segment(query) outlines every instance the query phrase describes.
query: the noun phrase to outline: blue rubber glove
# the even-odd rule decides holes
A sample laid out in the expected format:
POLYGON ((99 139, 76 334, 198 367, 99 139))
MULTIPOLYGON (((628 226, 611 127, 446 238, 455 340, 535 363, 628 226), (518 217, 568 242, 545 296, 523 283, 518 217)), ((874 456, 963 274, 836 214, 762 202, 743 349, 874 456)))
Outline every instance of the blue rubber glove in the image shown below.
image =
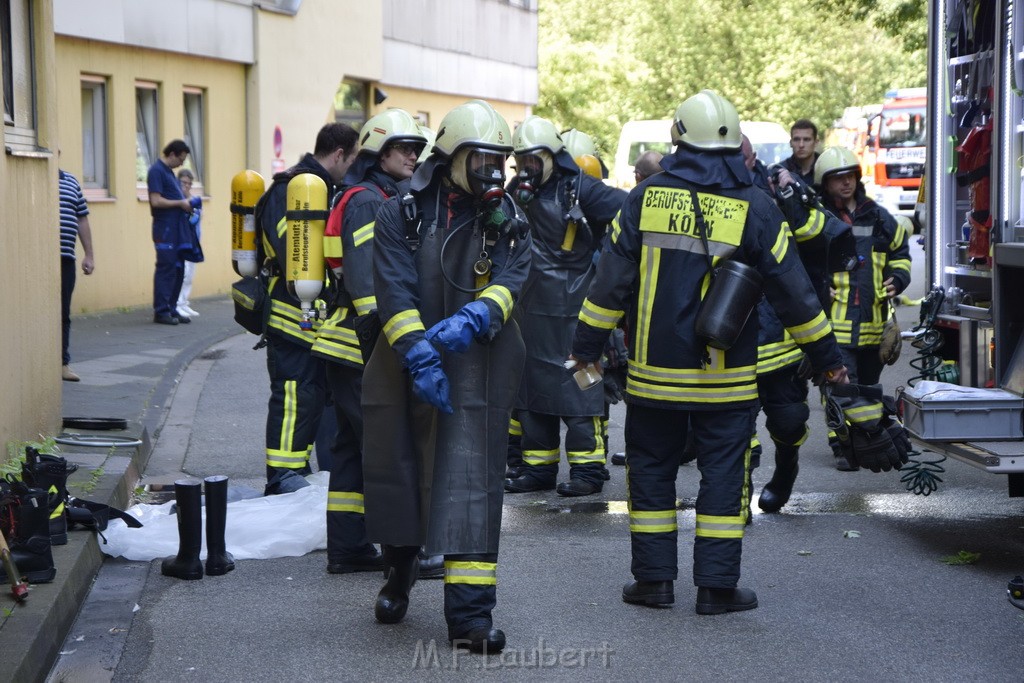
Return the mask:
POLYGON ((489 327, 490 323, 489 309, 486 303, 480 299, 467 304, 451 316, 442 320, 427 330, 425 337, 427 341, 436 342, 448 350, 459 353, 463 352, 467 349, 474 338, 478 336, 489 327))
POLYGON ((441 360, 439 352, 427 340, 421 340, 414 345, 405 356, 405 366, 408 370, 413 380, 413 391, 417 398, 436 407, 447 414, 453 414, 453 409, 450 403, 450 389, 448 379, 441 366, 441 360))

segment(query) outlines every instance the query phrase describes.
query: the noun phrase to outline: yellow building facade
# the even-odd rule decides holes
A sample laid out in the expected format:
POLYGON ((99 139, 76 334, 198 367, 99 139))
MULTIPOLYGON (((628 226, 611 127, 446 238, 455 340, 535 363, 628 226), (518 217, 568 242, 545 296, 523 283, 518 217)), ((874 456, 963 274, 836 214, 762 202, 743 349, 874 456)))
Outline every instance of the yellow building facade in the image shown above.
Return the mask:
POLYGON ((513 126, 527 116, 536 100, 536 51, 522 48, 536 43, 536 0, 447 0, 444 17, 426 0, 109 0, 12 0, 14 68, 8 80, 22 86, 28 73, 36 108, 13 111, 5 118, 4 139, 8 151, 0 160, 0 196, 8 229, 0 256, 0 304, 6 325, 0 328, 0 379, 9 390, 0 393, 0 440, 8 444, 58 432, 60 427, 60 333, 57 166, 79 178, 89 202, 96 266, 93 276, 77 280, 72 315, 150 306, 155 258, 144 172, 170 140, 182 138, 194 149, 187 165, 196 173, 203 201, 202 238, 205 261, 196 269, 192 299, 226 295, 236 277, 230 259, 230 180, 246 167, 262 174, 269 185, 272 173, 291 165, 313 148, 317 131, 328 121, 344 120, 356 125, 389 106, 403 107, 434 128, 452 107, 477 96, 488 100, 513 126), (339 112, 336 105, 345 87, 362 94, 354 111, 339 112), (465 30, 466 26, 493 27, 477 36, 465 30))

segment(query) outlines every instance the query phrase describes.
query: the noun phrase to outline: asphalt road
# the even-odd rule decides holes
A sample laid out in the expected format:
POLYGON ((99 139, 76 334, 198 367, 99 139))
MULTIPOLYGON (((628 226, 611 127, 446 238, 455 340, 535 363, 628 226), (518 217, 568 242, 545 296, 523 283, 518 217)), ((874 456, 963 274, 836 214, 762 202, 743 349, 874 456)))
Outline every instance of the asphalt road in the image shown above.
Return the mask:
MULTIPOLYGON (((792 500, 779 515, 756 514, 744 540, 743 584, 758 591, 759 609, 722 616, 696 616, 690 570, 697 475, 694 465, 679 468, 680 573, 673 609, 654 610, 622 603, 619 591, 630 578, 624 469, 615 467, 603 493, 586 499, 562 499, 552 492, 506 496, 495 625, 506 631, 509 646, 500 657, 456 656, 446 642, 440 581, 421 581, 414 589, 409 614, 399 626, 378 625, 371 608, 382 578, 372 574, 328 576, 323 551, 296 558, 243 562, 229 575, 185 582, 160 576, 159 564, 108 560, 50 680, 83 681, 477 680, 481 678, 555 680, 823 680, 1020 681, 1024 676, 1024 613, 1005 600, 1006 581, 1024 571, 1023 501, 1006 496, 1006 477, 988 474, 958 462, 948 462, 938 491, 925 498, 906 492, 896 473, 838 472, 833 468, 820 408, 812 398, 811 435, 801 452, 801 471, 792 500), (978 554, 973 564, 950 565, 943 560, 962 551, 978 554)), ((262 353, 250 351, 252 336, 239 336, 218 344, 184 372, 147 471, 147 481, 169 481, 178 470, 198 477, 226 473, 233 485, 263 487, 262 436, 267 393, 262 353)), ((882 381, 891 388, 908 375, 909 347, 899 365, 887 369, 882 381)), ((622 450, 622 405, 612 409, 611 449, 622 450)), ((757 493, 771 474, 771 446, 754 478, 757 493)), ((905 328, 916 321, 917 309, 901 310, 905 328)), ((915 244, 915 271, 924 260, 915 244)), ((761 419, 760 438, 770 444, 761 419)))

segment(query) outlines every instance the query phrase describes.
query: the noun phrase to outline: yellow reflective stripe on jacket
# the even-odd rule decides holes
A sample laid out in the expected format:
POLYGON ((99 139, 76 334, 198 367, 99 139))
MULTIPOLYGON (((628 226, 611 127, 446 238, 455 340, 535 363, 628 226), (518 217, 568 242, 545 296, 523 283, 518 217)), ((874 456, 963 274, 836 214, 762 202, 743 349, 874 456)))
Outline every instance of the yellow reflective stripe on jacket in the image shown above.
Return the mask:
POLYGON ((889 261, 889 265, 891 269, 904 271, 909 274, 911 270, 911 261, 907 259, 898 259, 889 261))
POLYGON ((907 237, 906 231, 903 225, 898 221, 896 221, 896 228, 893 234, 893 239, 889 244, 887 249, 891 252, 895 252, 902 246, 907 237))
POLYGON ((538 450, 523 449, 522 454, 523 459, 526 464, 535 466, 551 464, 558 464, 560 456, 560 449, 538 450))
POLYGON ((799 326, 785 328, 797 344, 806 345, 825 337, 832 331, 832 326, 822 310, 810 321, 799 326))
POLYGON ((479 296, 479 299, 486 299, 491 301, 499 307, 502 315, 502 322, 507 322, 512 310, 514 301, 511 292, 507 287, 500 285, 492 285, 483 290, 479 296))
POLYGON ((660 251, 643 244, 641 250, 640 269, 641 279, 641 288, 638 299, 637 321, 635 358, 639 362, 646 362, 649 336, 656 290, 660 267, 660 251))
POLYGON ((621 227, 619 223, 621 212, 616 214, 612 221, 610 225, 610 240, 612 244, 616 244, 621 233, 621 227))
POLYGON ((618 322, 624 314, 624 310, 614 310, 605 308, 593 303, 589 299, 585 299, 583 303, 579 316, 580 320, 595 328, 602 329, 613 330, 617 326, 618 322))
POLYGON ((825 215, 820 211, 813 208, 809 210, 807 221, 801 226, 792 231, 797 243, 811 240, 822 232, 825 222, 825 215))
POLYGON ((628 366, 627 393, 637 397, 663 401, 721 403, 747 401, 757 398, 756 374, 757 365, 742 366, 735 368, 722 368, 711 365, 705 369, 681 369, 657 367, 638 362, 630 362, 628 366))
POLYGON ((270 314, 268 320, 268 327, 279 331, 286 335, 293 337, 311 346, 315 339, 315 331, 321 325, 321 321, 317 320, 312 321, 313 325, 313 330, 304 330, 299 327, 302 316, 301 309, 272 298, 270 314))
POLYGON ((323 238, 323 254, 325 258, 342 258, 343 252, 341 237, 333 235, 325 235, 323 238))
POLYGON ((364 514, 364 494, 357 492, 328 491, 327 506, 327 512, 348 512, 364 514))
POLYGON ((444 583, 449 584, 496 585, 496 563, 475 561, 471 562, 446 560, 444 564, 444 583))
POLYGON ((653 511, 639 511, 630 509, 629 513, 630 533, 658 533, 675 532, 678 528, 676 513, 676 509, 653 511))
MULTIPOLYGON (((802 359, 803 351, 790 340, 788 348, 778 349, 772 354, 761 355, 759 350, 759 356, 757 366, 757 375, 767 374, 801 361, 802 359)), ((784 344, 787 342, 780 342, 784 344)))
POLYGON ((511 418, 508 431, 510 435, 515 436, 522 436, 522 429, 521 424, 516 418, 511 418))
POLYGON ((353 300, 352 303, 355 309, 356 315, 364 315, 376 310, 377 306, 375 296, 369 296, 353 300))
POLYGON ((321 355, 346 361, 354 365, 364 365, 359 340, 354 330, 341 324, 349 317, 349 309, 345 307, 338 307, 322 325, 317 332, 316 339, 312 347, 312 352, 321 355))
POLYGON ((414 331, 425 331, 418 309, 409 309, 396 314, 384 324, 383 331, 390 345, 394 346, 397 341, 402 337, 407 334, 414 331))
POLYGON ((375 224, 375 220, 360 228, 352 232, 353 247, 361 246, 364 243, 373 238, 375 224))
POLYGON ((745 520, 744 515, 734 516, 717 516, 696 514, 696 536, 708 538, 742 538, 744 534, 745 520))
POLYGON ((789 230, 787 225, 784 221, 781 225, 771 252, 777 263, 781 263, 788 250, 789 238, 789 230))

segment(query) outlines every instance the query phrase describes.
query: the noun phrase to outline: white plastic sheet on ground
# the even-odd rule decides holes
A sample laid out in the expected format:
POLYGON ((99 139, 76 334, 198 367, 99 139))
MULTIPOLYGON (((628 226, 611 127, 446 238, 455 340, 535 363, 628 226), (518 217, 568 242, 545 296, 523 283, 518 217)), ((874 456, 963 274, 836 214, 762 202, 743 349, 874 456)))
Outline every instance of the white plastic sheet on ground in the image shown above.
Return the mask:
MULTIPOLYGON (((326 548, 326 505, 329 474, 323 472, 308 476, 309 486, 292 493, 234 501, 227 505, 226 547, 236 560, 302 556, 314 550, 326 548)), ((108 543, 100 542, 101 550, 108 555, 138 561, 147 561, 177 555, 179 543, 176 515, 169 514, 173 501, 159 505, 139 504, 127 511, 143 524, 143 528, 129 528, 122 520, 112 520, 104 534, 108 543)), ((205 511, 204 507, 203 548, 201 558, 206 558, 205 511)))

